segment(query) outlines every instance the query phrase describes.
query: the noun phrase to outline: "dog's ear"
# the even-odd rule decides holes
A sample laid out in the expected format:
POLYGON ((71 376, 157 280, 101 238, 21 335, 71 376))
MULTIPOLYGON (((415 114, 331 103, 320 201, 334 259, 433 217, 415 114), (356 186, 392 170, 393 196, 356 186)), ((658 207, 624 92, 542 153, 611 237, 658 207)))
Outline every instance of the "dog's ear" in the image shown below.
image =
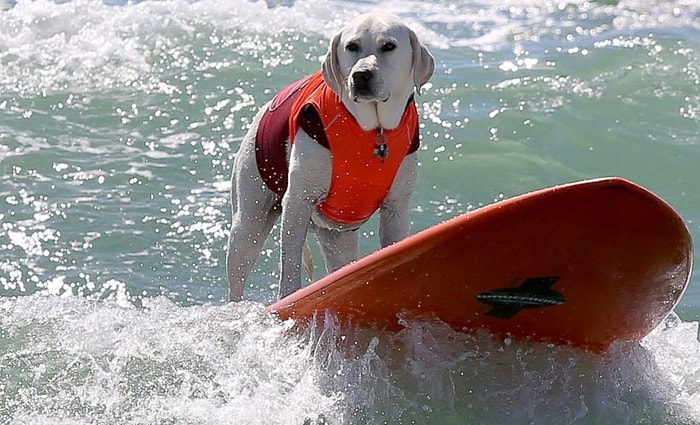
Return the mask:
POLYGON ((434 71, 435 67, 434 58, 427 48, 419 41, 415 33, 410 30, 410 41, 413 52, 413 64, 412 62, 414 86, 419 94, 421 87, 429 81, 434 71))
POLYGON ((329 87, 339 96, 341 96, 344 84, 344 80, 338 60, 338 48, 340 41, 341 35, 339 32, 332 40, 330 45, 322 67, 322 72, 325 80, 329 87))

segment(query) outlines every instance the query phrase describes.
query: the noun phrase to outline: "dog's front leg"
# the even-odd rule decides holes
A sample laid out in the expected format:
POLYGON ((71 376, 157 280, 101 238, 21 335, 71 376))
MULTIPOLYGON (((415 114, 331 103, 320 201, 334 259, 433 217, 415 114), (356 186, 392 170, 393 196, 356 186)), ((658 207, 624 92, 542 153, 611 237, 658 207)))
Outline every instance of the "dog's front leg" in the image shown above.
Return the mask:
POLYGON ((280 265, 281 273, 279 285, 279 298, 285 297, 301 288, 301 277, 302 255, 311 216, 312 203, 302 199, 294 199, 294 197, 285 195, 282 206, 283 208, 281 228, 281 238, 280 265))
POLYGON ((410 224, 409 213, 411 200, 417 178, 417 155, 413 153, 406 156, 401 165, 394 181, 387 196, 380 206, 380 220, 379 233, 381 246, 385 247, 394 243, 408 236, 410 224))
POLYGON ((299 131, 291 149, 289 161, 288 187, 282 201, 281 250, 280 266, 281 270, 280 283, 280 297, 287 296, 301 287, 302 252, 305 243, 313 209, 327 193, 330 182, 330 152, 321 146, 303 131, 299 131))

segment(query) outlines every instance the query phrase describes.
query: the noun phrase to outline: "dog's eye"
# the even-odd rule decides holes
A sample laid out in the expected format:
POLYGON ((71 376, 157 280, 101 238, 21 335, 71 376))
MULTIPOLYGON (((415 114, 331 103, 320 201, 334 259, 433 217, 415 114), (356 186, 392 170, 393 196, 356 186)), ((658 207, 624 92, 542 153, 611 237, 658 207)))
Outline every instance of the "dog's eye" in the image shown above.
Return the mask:
POLYGON ((389 42, 387 43, 386 43, 381 46, 381 50, 384 52, 389 52, 395 50, 396 46, 397 48, 396 44, 389 42))
POLYGON ((360 49, 359 44, 358 44, 354 42, 350 42, 346 44, 345 49, 350 52, 358 52, 360 49))

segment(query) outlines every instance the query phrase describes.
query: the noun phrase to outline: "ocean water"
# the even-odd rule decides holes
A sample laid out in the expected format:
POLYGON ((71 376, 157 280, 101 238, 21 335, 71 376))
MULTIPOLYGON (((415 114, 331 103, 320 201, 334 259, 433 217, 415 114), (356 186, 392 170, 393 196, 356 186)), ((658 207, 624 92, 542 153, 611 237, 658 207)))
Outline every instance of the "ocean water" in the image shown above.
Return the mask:
MULTIPOLYGON (((408 21, 436 58, 436 74, 417 99, 423 127, 420 176, 412 207, 412 231, 418 231, 463 212, 528 191, 575 180, 612 175, 626 177, 654 191, 678 210, 696 240, 700 237, 700 4, 695 0, 326 1, 316 0, 244 1, 0 0, 0 424, 700 424, 700 275, 697 270, 675 313, 639 344, 616 344, 601 357, 569 347, 494 339, 485 333, 459 334, 439 323, 404 322, 404 331, 389 335, 339 324, 328 318, 300 333, 263 311, 276 293, 278 238, 268 240, 245 294, 251 301, 228 304, 224 259, 229 219, 228 188, 234 154, 257 108, 288 83, 319 68, 330 38, 348 19, 374 8, 392 11, 408 21)), ((375 221, 362 230, 362 250, 369 253, 379 246, 375 221)))

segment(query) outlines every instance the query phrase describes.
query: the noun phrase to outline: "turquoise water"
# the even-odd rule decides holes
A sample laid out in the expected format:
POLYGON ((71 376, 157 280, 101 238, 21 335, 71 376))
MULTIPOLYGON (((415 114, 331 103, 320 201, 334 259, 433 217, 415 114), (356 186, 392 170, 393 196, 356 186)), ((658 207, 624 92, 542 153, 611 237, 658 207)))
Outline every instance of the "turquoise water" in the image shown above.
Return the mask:
MULTIPOLYGON (((611 175, 626 177, 654 191, 678 210, 696 240, 700 239, 700 7, 696 1, 429 1, 152 1, 138 2, 78 0, 62 2, 2 0, 0 18, 0 424, 121 424, 510 423, 515 424, 700 423, 700 344, 697 339, 700 316, 700 275, 696 272, 674 316, 637 346, 615 346, 602 358, 570 348, 491 340, 487 335, 459 335, 437 323, 408 323, 399 335, 377 335, 330 323, 298 336, 261 309, 274 298, 277 270, 276 236, 268 242, 245 294, 253 301, 227 305, 224 258, 229 220, 228 190, 233 155, 256 109, 287 83, 318 69, 329 39, 349 17, 377 8, 393 11, 410 23, 436 56, 436 75, 417 99, 423 122, 420 179, 413 201, 412 231, 417 231, 465 211, 525 192, 569 181, 611 175)), ((369 253, 379 245, 375 222, 362 230, 362 250, 369 253)))

